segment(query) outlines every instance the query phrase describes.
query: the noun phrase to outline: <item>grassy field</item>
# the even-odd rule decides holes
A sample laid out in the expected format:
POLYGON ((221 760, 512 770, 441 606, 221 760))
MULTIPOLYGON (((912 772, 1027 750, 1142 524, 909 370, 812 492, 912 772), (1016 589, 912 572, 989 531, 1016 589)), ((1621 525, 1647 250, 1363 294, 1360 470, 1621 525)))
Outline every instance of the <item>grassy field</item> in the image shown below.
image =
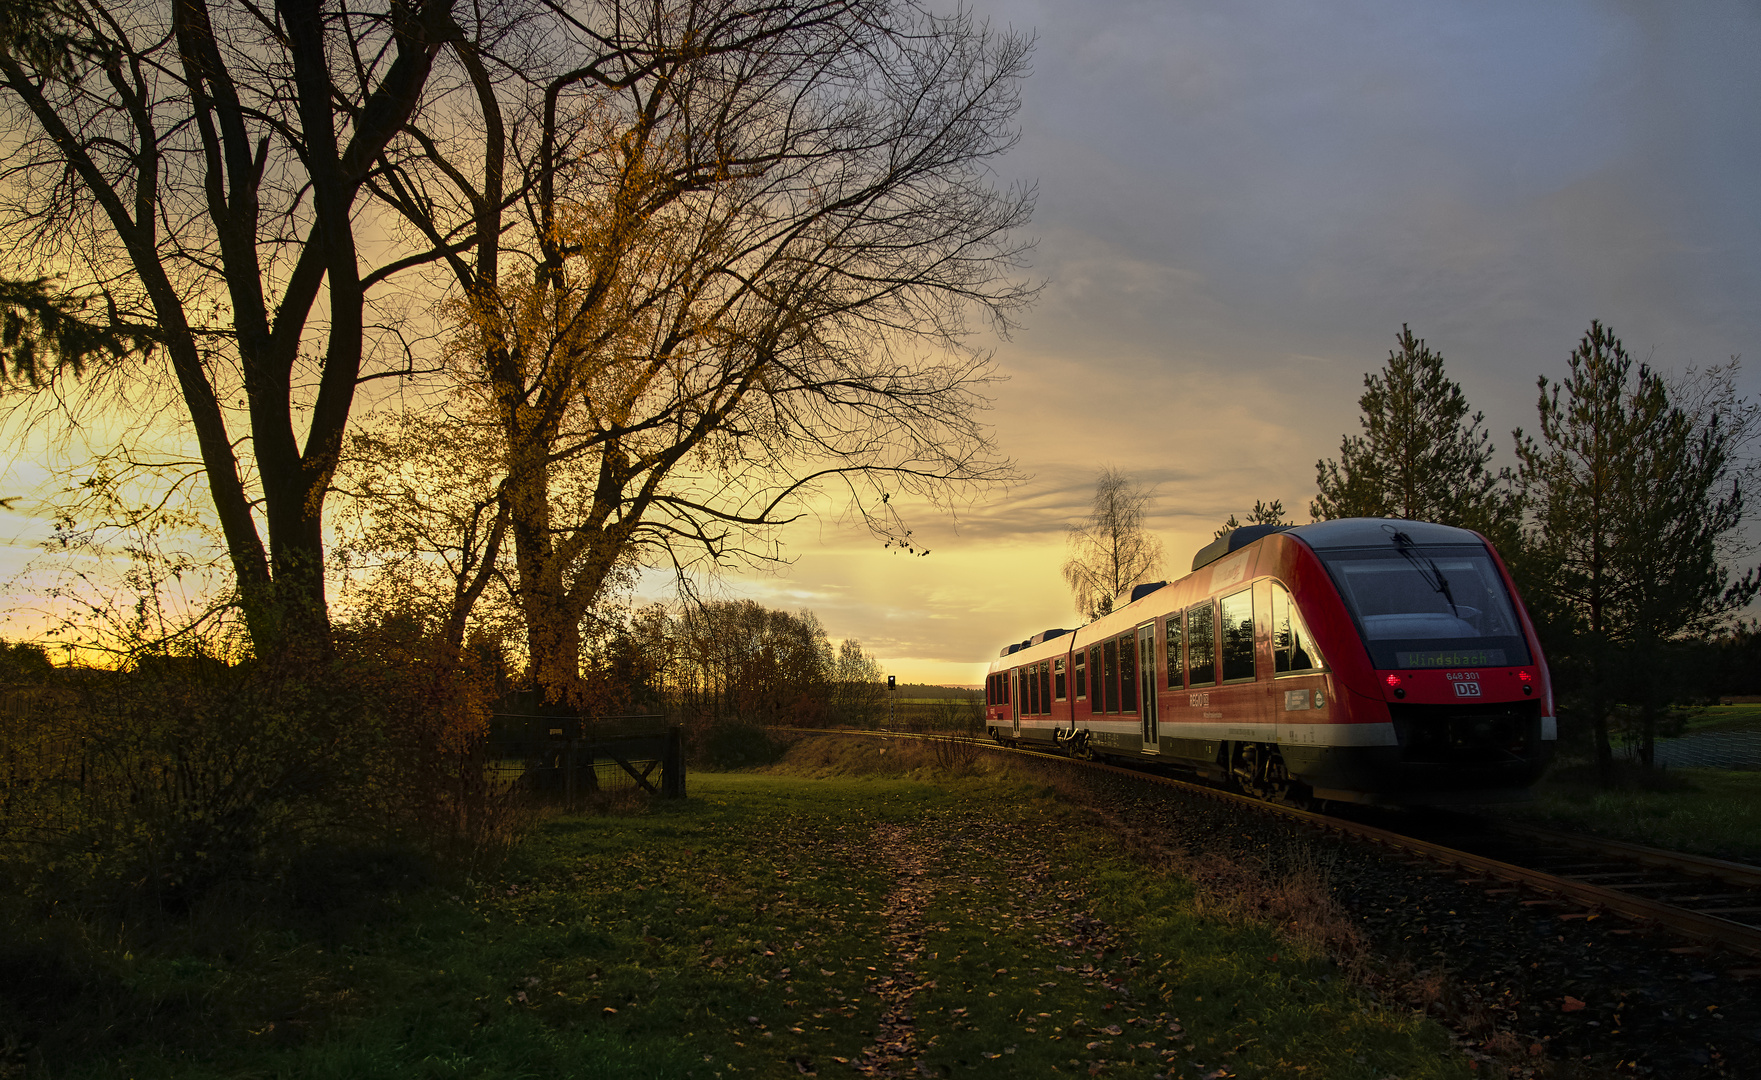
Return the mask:
POLYGON ((1711 705, 1696 709, 1686 721, 1686 733, 1692 733, 1715 731, 1761 731, 1761 704, 1711 705))
POLYGON ((1070 805, 1033 766, 935 760, 925 748, 830 737, 802 741, 783 764, 759 773, 693 775, 687 801, 648 804, 623 815, 557 817, 544 822, 498 877, 461 890, 417 888, 326 920, 290 925, 220 911, 182 931, 86 942, 79 966, 40 964, 50 999, 34 1012, 14 986, 0 1074, 87 1077, 790 1077, 914 1067, 921 1076, 1152 1075, 1415 1080, 1473 1075, 1443 1029, 1406 1009, 1376 1006, 1318 949, 1200 898, 1188 882, 1136 862, 1091 815, 1070 805))
POLYGON ((1753 863, 1761 863, 1761 772, 1705 769, 1682 769, 1648 772, 1623 761, 1613 788, 1599 786, 1591 766, 1573 763, 1554 768, 1536 787, 1534 801, 1497 806, 1494 812, 1535 823, 1585 831, 1623 841, 1753 863))

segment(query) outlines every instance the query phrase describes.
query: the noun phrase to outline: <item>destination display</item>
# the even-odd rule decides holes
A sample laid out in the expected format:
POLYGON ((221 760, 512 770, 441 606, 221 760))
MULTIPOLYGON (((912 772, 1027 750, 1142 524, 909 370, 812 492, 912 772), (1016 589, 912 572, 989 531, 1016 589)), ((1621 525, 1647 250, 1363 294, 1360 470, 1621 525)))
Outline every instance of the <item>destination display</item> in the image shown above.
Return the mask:
POLYGON ((1507 667, 1505 650, 1489 648, 1476 650, 1468 649, 1428 650, 1422 651, 1397 651, 1395 655, 1397 666, 1401 668, 1488 667, 1507 667))

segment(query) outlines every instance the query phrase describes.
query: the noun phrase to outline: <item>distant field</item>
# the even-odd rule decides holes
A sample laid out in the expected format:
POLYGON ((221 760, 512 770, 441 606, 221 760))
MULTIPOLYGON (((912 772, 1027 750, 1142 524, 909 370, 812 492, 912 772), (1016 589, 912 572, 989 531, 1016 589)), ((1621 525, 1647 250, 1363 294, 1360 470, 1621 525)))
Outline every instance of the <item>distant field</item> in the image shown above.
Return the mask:
POLYGON ((1688 733, 1714 731, 1742 731, 1761 730, 1761 704, 1740 704, 1703 707, 1695 711, 1686 722, 1688 733))

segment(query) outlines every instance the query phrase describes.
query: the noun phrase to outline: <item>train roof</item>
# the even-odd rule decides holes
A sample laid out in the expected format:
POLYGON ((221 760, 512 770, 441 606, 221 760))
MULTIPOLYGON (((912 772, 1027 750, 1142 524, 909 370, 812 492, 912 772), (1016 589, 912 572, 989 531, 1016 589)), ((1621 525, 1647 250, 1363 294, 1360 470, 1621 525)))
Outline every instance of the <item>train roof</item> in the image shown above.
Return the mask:
POLYGON ((1316 550, 1356 547, 1376 547, 1392 542, 1393 533, 1397 531, 1405 534, 1418 544, 1478 544, 1483 542, 1480 536, 1470 530, 1427 522, 1384 518, 1349 518, 1319 522, 1285 529, 1316 550))
MULTIPOLYGON (((1286 533, 1316 550, 1375 547, 1393 542, 1393 532, 1403 533, 1417 544, 1483 544, 1482 538, 1470 530, 1433 523, 1389 518, 1346 518, 1295 526, 1256 525, 1235 529, 1202 548, 1193 560, 1193 572, 1273 534, 1286 533)), ((1072 644, 1066 640, 1054 648, 1040 648, 1073 632, 1069 630, 1046 631, 1024 642, 1002 647, 998 660, 1009 660, 1009 665, 992 664, 993 668, 1028 662, 1067 651, 1072 644)), ((1169 582, 1135 586, 1130 601, 1099 621, 1107 621, 1169 582)), ((1086 631, 1094 622, 1078 629, 1086 631)))

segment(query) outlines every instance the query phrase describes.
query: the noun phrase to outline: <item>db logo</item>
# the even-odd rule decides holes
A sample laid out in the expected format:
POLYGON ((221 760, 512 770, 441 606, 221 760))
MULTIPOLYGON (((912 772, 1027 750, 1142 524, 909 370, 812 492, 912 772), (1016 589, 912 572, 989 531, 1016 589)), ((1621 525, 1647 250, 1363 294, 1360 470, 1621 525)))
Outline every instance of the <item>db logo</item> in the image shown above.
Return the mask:
POLYGON ((1455 694, 1459 697, 1481 697, 1481 688, 1479 683, 1462 681, 1454 683, 1455 694))

